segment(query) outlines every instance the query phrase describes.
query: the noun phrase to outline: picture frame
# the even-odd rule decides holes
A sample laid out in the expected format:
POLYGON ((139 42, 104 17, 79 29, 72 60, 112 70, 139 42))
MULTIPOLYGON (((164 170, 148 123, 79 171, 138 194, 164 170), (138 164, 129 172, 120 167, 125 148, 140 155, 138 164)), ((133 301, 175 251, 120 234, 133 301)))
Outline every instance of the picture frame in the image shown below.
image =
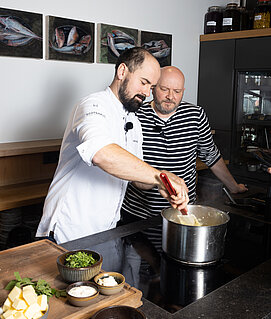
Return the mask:
POLYGON ((124 27, 113 25, 99 23, 97 26, 97 57, 96 59, 97 63, 110 63, 115 64, 119 55, 127 49, 134 47, 139 45, 138 37, 139 39, 139 33, 138 29, 128 28, 130 27, 124 27))
POLYGON ((171 66, 172 54, 172 36, 171 34, 167 34, 154 32, 144 31, 140 31, 140 46, 146 49, 155 57, 156 57, 161 67, 167 66, 171 66))
POLYGON ((43 57, 43 18, 42 14, 24 11, 9 9, 0 7, 0 56, 19 57, 42 59, 43 57))
POLYGON ((47 16, 46 19, 47 30, 46 39, 46 59, 51 60, 66 61, 90 63, 94 63, 95 29, 95 24, 91 22, 71 19, 59 17, 51 16, 47 16))

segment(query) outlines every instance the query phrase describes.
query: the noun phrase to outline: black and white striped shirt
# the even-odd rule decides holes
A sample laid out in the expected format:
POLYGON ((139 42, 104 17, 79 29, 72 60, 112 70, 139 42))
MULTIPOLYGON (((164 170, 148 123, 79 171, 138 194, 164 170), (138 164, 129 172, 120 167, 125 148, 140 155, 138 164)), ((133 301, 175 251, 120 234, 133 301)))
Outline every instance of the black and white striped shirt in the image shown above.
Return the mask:
MULTIPOLYGON (((206 113, 201 107, 190 104, 186 102, 182 102, 174 114, 166 121, 158 117, 150 104, 145 104, 138 110, 137 115, 141 123, 143 135, 143 157, 145 162, 160 170, 165 169, 183 178, 189 190, 190 203, 195 202, 196 192, 196 158, 199 157, 206 165, 210 167, 216 163, 221 156, 219 151, 214 143, 206 113)), ((127 189, 125 197, 122 206, 123 214, 129 213, 137 217, 145 219, 160 214, 161 210, 171 205, 158 193, 157 189, 145 190, 138 189, 130 183, 127 189)))

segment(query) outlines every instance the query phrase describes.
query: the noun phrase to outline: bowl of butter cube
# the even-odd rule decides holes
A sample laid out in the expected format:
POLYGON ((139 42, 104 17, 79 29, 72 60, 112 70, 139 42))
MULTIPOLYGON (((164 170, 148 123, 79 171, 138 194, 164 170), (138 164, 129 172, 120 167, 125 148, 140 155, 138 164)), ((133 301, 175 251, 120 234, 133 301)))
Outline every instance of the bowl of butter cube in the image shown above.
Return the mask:
POLYGON ((32 285, 27 285, 20 288, 15 285, 8 295, 1 308, 0 317, 2 319, 45 319, 48 317, 49 307, 46 295, 37 295, 32 285))

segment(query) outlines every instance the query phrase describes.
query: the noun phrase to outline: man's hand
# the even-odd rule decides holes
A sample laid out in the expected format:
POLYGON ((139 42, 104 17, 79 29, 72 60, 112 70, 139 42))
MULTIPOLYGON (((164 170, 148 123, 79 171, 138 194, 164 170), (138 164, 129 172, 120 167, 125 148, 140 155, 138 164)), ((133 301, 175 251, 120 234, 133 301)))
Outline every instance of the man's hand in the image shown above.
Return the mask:
POLYGON ((188 193, 188 189, 183 179, 170 172, 163 170, 162 172, 166 174, 168 177, 171 183, 177 194, 176 196, 174 195, 169 195, 169 194, 166 189, 161 180, 161 184, 157 187, 160 193, 163 197, 169 201, 173 208, 175 208, 181 211, 182 210, 187 210, 187 205, 189 201, 188 193))
POLYGON ((237 184, 235 188, 234 189, 230 189, 231 193, 235 194, 238 193, 242 193, 248 191, 248 188, 243 184, 237 184))

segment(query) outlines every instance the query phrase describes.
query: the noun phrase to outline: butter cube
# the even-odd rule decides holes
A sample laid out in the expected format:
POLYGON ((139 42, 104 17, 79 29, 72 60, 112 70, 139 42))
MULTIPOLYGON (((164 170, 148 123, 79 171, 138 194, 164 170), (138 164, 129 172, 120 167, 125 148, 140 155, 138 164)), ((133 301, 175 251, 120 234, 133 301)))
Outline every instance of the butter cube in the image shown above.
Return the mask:
POLYGON ((47 309, 47 296, 45 295, 39 295, 37 298, 37 303, 39 304, 41 311, 46 311, 47 309))
POLYGON ((14 319, 26 319, 25 315, 24 315, 23 311, 19 311, 14 314, 14 319))
POLYGON ((24 313, 25 317, 28 319, 32 319, 34 315, 38 312, 40 312, 40 307, 37 303, 33 303, 33 305, 32 303, 24 313))
POLYGON ((34 315, 32 319, 37 319, 42 317, 44 313, 43 313, 40 311, 38 312, 34 315))
POLYGON ((14 287, 11 291, 8 296, 12 302, 16 299, 14 298, 20 297, 22 291, 19 287, 15 286, 14 287))
POLYGON ((17 311, 13 309, 10 309, 8 310, 2 315, 4 319, 14 319, 14 318, 13 314, 17 311))
POLYGON ((23 291, 24 291, 28 290, 34 292, 32 293, 36 293, 34 287, 32 285, 28 285, 23 287, 23 291))
POLYGON ((24 310, 28 307, 26 303, 23 299, 16 297, 18 298, 15 298, 12 304, 12 307, 17 310, 24 310))
POLYGON ((3 307, 3 312, 5 312, 9 309, 11 308, 12 303, 10 299, 8 298, 7 298, 4 303, 2 309, 3 307))
POLYGON ((31 285, 30 285, 23 287, 23 292, 22 292, 24 300, 26 301, 28 305, 31 305, 37 303, 37 296, 34 289, 31 285))

